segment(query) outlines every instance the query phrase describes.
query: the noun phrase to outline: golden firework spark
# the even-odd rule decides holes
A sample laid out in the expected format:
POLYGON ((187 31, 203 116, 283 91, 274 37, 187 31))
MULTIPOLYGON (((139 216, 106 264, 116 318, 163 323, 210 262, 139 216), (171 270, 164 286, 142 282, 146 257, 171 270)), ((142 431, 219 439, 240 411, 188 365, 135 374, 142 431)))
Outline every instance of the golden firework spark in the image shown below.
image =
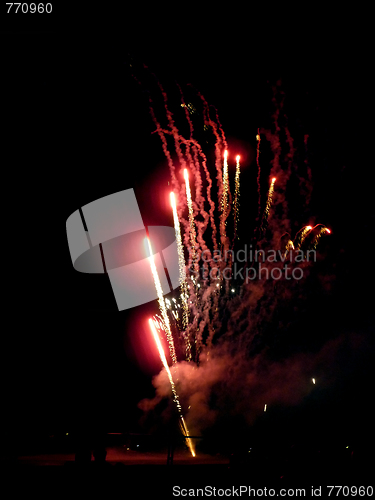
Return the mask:
POLYGON ((166 370, 171 387, 173 395, 173 400, 175 403, 179 413, 180 417, 180 426, 184 436, 188 438, 186 441, 191 453, 194 458, 195 456, 194 446, 189 436, 189 432, 186 424, 182 414, 182 409, 180 404, 179 399, 173 379, 172 374, 168 365, 165 355, 164 350, 162 345, 156 328, 160 328, 161 326, 159 322, 157 322, 150 318, 149 323, 159 354, 160 358, 165 369, 166 370))
MULTIPOLYGON (((170 192, 170 198, 172 207, 177 246, 179 265, 179 276, 180 288, 181 292, 180 295, 183 307, 182 323, 183 331, 187 328, 189 319, 188 298, 188 292, 186 278, 186 267, 183 248, 182 240, 181 236, 180 225, 178 217, 176 205, 175 196, 173 192, 170 192)), ((192 360, 191 359, 191 346, 188 337, 186 337, 186 356, 188 361, 192 360)))
POLYGON ((235 188, 234 209, 234 239, 236 239, 237 235, 237 231, 239 212, 239 206, 240 184, 240 157, 238 154, 236 157, 236 165, 235 184, 235 188))
POLYGON ((221 210, 226 214, 228 207, 228 194, 229 190, 228 169, 228 164, 227 160, 228 156, 228 150, 225 150, 224 153, 223 175, 223 191, 221 203, 221 210))
POLYGON ((164 299, 163 292, 156 266, 154 260, 153 254, 150 241, 148 237, 144 240, 150 254, 149 259, 151 269, 154 280, 155 286, 157 292, 160 310, 162 315, 164 326, 166 333, 169 346, 170 353, 172 361, 175 364, 177 361, 171 329, 169 320, 167 312, 167 308, 164 299))
MULTIPOLYGON (((315 250, 318 244, 320 239, 323 235, 327 233, 329 234, 332 232, 326 227, 324 225, 316 235, 314 239, 311 244, 311 248, 315 250)), ((318 225, 313 228, 314 230, 318 225)))
POLYGON ((308 225, 306 226, 305 226, 296 234, 294 246, 297 251, 301 246, 304 240, 310 231, 313 229, 312 226, 308 225))
POLYGON ((268 221, 270 209, 272 204, 272 200, 274 189, 274 185, 277 177, 273 177, 269 188, 266 206, 264 212, 261 227, 261 229, 262 233, 265 229, 266 225, 268 221))
POLYGON ((295 249, 294 245, 292 240, 289 239, 287 243, 284 255, 284 259, 287 256, 288 252, 295 249))

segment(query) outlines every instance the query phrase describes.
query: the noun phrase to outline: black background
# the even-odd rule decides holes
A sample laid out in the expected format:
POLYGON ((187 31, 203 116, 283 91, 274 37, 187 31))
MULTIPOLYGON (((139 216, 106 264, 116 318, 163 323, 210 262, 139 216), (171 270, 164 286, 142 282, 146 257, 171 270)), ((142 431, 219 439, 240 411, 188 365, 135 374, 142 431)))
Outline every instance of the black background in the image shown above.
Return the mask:
POLYGON ((59 12, 54 8, 52 20, 8 20, 2 35, 2 131, 3 269, 8 278, 3 290, 4 318, 2 342, 3 429, 11 435, 32 432, 52 432, 87 426, 103 426, 109 431, 138 430, 137 401, 153 394, 151 376, 159 371, 158 360, 147 356, 140 342, 146 312, 155 310, 156 302, 127 312, 118 312, 107 276, 79 274, 72 267, 65 234, 65 221, 78 207, 113 192, 134 187, 145 224, 173 225, 165 200, 168 178, 168 168, 148 111, 147 95, 131 77, 130 64, 147 64, 169 90, 175 83, 192 83, 218 110, 229 144, 249 152, 248 166, 253 165, 256 127, 267 126, 272 109, 272 86, 280 79, 288 100, 288 116, 297 116, 313 139, 311 146, 314 185, 313 206, 317 217, 333 230, 330 261, 335 264, 337 285, 334 295, 322 298, 323 312, 331 311, 331 318, 319 323, 319 336, 354 328, 366 338, 357 355, 342 361, 348 365, 332 408, 332 420, 342 417, 342 427, 362 427, 363 439, 369 439, 373 351, 371 298, 374 290, 371 277, 374 212, 370 202, 372 189, 368 171, 372 156, 361 159, 370 142, 365 113, 371 101, 369 86, 370 49, 366 27, 349 12, 292 12, 245 12, 235 6, 218 13, 216 7, 206 15, 191 7, 169 19, 159 9, 142 13, 79 13, 59 12))

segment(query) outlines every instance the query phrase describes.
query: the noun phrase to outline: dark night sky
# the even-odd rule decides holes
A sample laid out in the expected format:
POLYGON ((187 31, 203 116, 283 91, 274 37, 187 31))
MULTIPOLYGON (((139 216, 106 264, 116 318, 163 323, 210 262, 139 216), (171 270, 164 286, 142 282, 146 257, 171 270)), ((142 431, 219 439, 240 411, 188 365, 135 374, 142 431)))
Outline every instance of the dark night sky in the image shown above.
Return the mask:
POLYGON ((171 225, 170 216, 161 202, 168 178, 168 170, 158 137, 150 135, 153 129, 146 98, 130 76, 128 54, 149 66, 168 89, 173 89, 174 81, 193 84, 217 109, 229 142, 253 152, 257 126, 266 126, 272 108, 270 86, 281 78, 287 97, 289 117, 297 117, 313 138, 311 149, 314 166, 314 207, 317 217, 333 229, 328 262, 333 265, 339 285, 319 306, 333 314, 320 324, 323 331, 357 328, 366 338, 354 368, 355 404, 369 392, 370 363, 373 353, 370 273, 374 212, 368 203, 367 171, 358 158, 364 135, 363 108, 369 98, 366 36, 357 37, 341 23, 326 19, 308 31, 303 17, 298 26, 265 20, 263 30, 252 19, 237 28, 210 22, 201 29, 196 14, 182 31, 176 22, 170 32, 154 25, 151 33, 143 24, 129 43, 119 30, 59 31, 22 34, 10 33, 3 34, 3 100, 7 112, 2 117, 7 134, 3 140, 3 196, 8 204, 4 210, 4 268, 10 271, 6 310, 11 320, 3 327, 4 411, 16 428, 63 429, 86 422, 102 422, 110 430, 131 430, 137 427, 136 401, 153 394, 150 377, 159 370, 156 359, 148 369, 136 344, 142 333, 139 325, 146 311, 157 307, 156 302, 128 312, 118 312, 107 276, 79 274, 72 267, 66 239, 65 220, 77 208, 107 194, 134 187, 145 223, 171 225))

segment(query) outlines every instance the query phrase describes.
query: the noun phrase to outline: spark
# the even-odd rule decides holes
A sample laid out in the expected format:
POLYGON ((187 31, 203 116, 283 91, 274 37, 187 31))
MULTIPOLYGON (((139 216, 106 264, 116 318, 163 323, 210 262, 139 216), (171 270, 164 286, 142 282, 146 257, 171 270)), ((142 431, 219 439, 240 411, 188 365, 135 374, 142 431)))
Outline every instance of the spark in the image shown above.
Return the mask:
POLYGON ((235 185, 234 210, 234 242, 237 237, 238 220, 239 216, 239 206, 240 184, 240 157, 238 154, 236 157, 236 164, 235 185))
MULTIPOLYGON (((176 205, 175 196, 173 192, 170 192, 170 198, 172 207, 177 247, 179 266, 179 278, 181 294, 181 298, 183 306, 182 324, 183 330, 186 330, 188 325, 189 319, 189 312, 187 300, 188 296, 187 288, 186 275, 186 267, 183 248, 182 240, 181 236, 180 225, 178 217, 176 205)), ((186 340, 186 356, 188 361, 192 360, 191 359, 191 347, 188 337, 186 340)))
POLYGON ((223 187, 223 191, 221 203, 221 208, 225 215, 226 214, 228 207, 228 193, 229 189, 228 172, 228 160, 227 162, 228 154, 228 150, 225 150, 224 153, 223 175, 223 181, 222 179, 223 187))
POLYGON ((272 203, 272 199, 274 190, 274 185, 276 181, 276 177, 273 177, 269 188, 266 206, 264 211, 261 225, 260 230, 260 232, 261 236, 265 229, 268 222, 269 214, 272 203))
MULTIPOLYGON (((311 244, 311 248, 315 250, 317 246, 321 237, 325 234, 327 233, 329 234, 332 232, 328 229, 324 225, 316 235, 314 239, 311 244)), ((321 224, 317 224, 313 229, 314 229, 321 224)))
POLYGON ((312 226, 308 225, 306 226, 305 226, 298 231, 295 237, 294 243, 294 247, 297 251, 301 246, 302 244, 309 232, 313 229, 312 226), (299 238, 298 236, 299 234, 299 238))
POLYGON ((160 280, 154 260, 152 249, 150 241, 148 237, 145 238, 145 243, 147 243, 148 249, 150 254, 149 259, 151 269, 154 280, 155 287, 158 295, 159 305, 163 320, 169 346, 171 358, 174 364, 177 363, 177 360, 175 351, 173 338, 166 306, 164 299, 163 292, 161 285, 160 280))
POLYGON ((267 404, 265 404, 264 407, 264 412, 266 412, 267 408, 267 404))
POLYGON ((183 416, 181 414, 180 418, 181 418, 180 422, 180 426, 184 435, 184 436, 188 438, 186 441, 190 451, 193 457, 195 457, 196 456, 193 443, 190 437, 189 438, 190 435, 186 424, 183 416))
POLYGON ((287 256, 288 252, 295 249, 294 245, 292 240, 289 239, 287 243, 285 252, 284 255, 284 259, 287 256))
POLYGON ((315 378, 312 378, 312 381, 315 386, 316 380, 315 382, 315 378))

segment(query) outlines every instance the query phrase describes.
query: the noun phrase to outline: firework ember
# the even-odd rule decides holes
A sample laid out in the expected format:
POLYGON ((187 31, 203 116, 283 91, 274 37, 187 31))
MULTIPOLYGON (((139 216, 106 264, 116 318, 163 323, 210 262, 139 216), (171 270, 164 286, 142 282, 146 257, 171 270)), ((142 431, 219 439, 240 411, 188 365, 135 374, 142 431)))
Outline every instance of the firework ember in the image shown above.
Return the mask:
POLYGON ((270 210, 272 203, 272 199, 274 190, 274 186, 276 179, 277 178, 273 177, 269 188, 266 206, 264 211, 262 220, 260 228, 260 236, 262 236, 267 226, 270 212, 270 210))

